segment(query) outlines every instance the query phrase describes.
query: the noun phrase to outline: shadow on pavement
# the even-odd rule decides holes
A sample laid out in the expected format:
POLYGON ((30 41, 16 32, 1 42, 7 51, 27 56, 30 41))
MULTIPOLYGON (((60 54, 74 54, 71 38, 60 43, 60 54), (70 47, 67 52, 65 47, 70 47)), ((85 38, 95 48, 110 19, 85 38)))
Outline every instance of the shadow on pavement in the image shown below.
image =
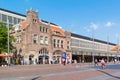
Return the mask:
POLYGON ((101 70, 97 70, 105 74, 114 78, 120 79, 120 77, 116 76, 113 75, 101 70))
POLYGON ((31 80, 36 80, 41 77, 39 77, 39 76, 34 78, 31 80))

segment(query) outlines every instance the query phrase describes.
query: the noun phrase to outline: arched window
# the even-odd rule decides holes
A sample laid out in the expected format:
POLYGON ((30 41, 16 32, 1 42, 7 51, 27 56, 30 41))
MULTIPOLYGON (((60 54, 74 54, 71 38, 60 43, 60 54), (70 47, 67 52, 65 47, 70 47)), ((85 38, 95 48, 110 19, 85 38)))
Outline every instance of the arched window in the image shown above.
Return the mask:
POLYGON ((39 54, 48 54, 48 52, 46 48, 42 48, 39 52, 39 54))
POLYGON ((61 55, 63 52, 64 51, 58 50, 57 50, 53 52, 53 55, 61 55))

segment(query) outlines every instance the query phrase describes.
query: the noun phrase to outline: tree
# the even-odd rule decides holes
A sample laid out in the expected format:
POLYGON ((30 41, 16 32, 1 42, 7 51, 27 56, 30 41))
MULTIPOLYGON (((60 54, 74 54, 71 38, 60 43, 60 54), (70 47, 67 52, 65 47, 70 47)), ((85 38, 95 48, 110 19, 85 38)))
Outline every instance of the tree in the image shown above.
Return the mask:
MULTIPOLYGON (((8 31, 7 26, 5 26, 1 21, 0 23, 0 53, 3 52, 8 52, 8 31)), ((10 35, 9 38, 9 40, 10 50, 14 49, 14 45, 13 47, 12 42, 13 41, 16 39, 14 37, 10 35)))

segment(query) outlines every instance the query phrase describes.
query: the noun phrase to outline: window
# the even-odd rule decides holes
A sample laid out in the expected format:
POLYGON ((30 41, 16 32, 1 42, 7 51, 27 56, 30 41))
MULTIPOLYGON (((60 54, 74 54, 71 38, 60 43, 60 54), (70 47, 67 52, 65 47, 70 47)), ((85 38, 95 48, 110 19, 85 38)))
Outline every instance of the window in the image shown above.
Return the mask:
POLYGON ((14 24, 17 24, 17 18, 14 17, 14 24))
POLYGON ((16 41, 17 43, 21 43, 22 39, 22 37, 23 36, 20 35, 16 36, 16 41))
POLYGON ((40 44, 43 44, 44 40, 43 41, 43 36, 40 36, 40 44))
POLYGON ((12 23, 12 17, 10 16, 8 16, 9 23, 12 23))
POLYGON ((40 26, 40 32, 46 32, 47 33, 48 32, 48 28, 44 27, 45 26, 40 26))
POLYGON ((35 18, 35 23, 37 23, 37 20, 35 18))
POLYGON ((40 26, 40 32, 42 32, 42 26, 40 26))
POLYGON ((21 22, 21 19, 18 19, 18 23, 21 22))
POLYGON ((2 21, 7 22, 7 16, 3 14, 2 15, 2 21))
POLYGON ((37 42, 37 34, 34 34, 33 41, 34 44, 38 43, 37 42))
POLYGON ((60 32, 56 31, 53 33, 56 35, 60 35, 60 32))
POLYGON ((48 52, 46 48, 44 48, 40 50, 39 53, 40 54, 48 54, 48 52))
POLYGON ((43 27, 43 32, 45 32, 45 27, 43 27))
POLYGON ((35 21, 33 18, 33 23, 35 21))
POLYGON ((60 40, 57 40, 57 46, 59 49, 60 40))
POLYGON ((48 32, 48 28, 46 28, 46 32, 48 32))
POLYGON ((24 21, 24 19, 21 20, 24 21))
POLYGON ((67 41, 67 49, 69 49, 69 41, 67 41))
POLYGON ((56 39, 54 39, 54 48, 56 48, 56 39))
POLYGON ((63 48, 63 40, 61 40, 61 48, 63 48))
POLYGON ((45 37, 45 44, 48 44, 48 37, 45 37))
POLYGON ((67 41, 68 46, 69 45, 69 41, 67 41))
POLYGON ((35 19, 33 19, 33 22, 37 23, 37 20, 35 19))
POLYGON ((67 46, 67 49, 69 49, 69 46, 67 46))
POLYGON ((10 24, 9 23, 9 27, 12 27, 14 25, 10 24))

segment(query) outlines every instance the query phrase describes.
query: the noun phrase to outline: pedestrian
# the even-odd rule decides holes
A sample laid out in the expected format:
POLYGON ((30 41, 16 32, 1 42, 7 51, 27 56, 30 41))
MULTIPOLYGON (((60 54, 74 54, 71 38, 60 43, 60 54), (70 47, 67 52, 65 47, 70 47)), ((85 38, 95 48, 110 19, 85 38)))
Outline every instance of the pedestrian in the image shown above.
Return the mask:
POLYGON ((102 57, 101 64, 102 69, 105 69, 105 62, 103 58, 102 57))
POLYGON ((64 59, 62 59, 62 63, 65 67, 66 64, 66 60, 64 59))
POLYGON ((94 62, 95 64, 96 67, 98 64, 98 60, 96 58, 94 62))
POLYGON ((75 58, 74 63, 77 64, 77 60, 75 58))
POLYGON ((66 65, 66 61, 64 59, 64 67, 66 65))
POLYGON ((53 64, 53 60, 51 58, 50 63, 53 64))

